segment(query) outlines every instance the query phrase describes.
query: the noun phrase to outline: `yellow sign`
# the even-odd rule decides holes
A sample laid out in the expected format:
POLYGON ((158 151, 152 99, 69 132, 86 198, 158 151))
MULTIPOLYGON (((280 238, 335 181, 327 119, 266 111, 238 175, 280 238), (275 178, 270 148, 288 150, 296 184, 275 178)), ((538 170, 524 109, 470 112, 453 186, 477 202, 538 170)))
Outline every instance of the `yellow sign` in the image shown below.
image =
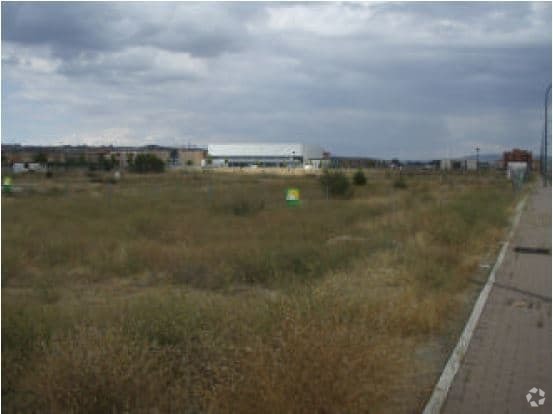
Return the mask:
POLYGON ((4 178, 4 181, 2 187, 2 191, 6 193, 11 193, 12 191, 12 181, 11 177, 8 176, 4 178))
POLYGON ((288 190, 287 188, 286 199, 288 201, 296 201, 300 199, 300 193, 299 189, 295 188, 289 188, 288 190))
POLYGON ((300 202, 300 190, 296 188, 288 188, 286 191, 286 201, 288 205, 298 205, 300 202))

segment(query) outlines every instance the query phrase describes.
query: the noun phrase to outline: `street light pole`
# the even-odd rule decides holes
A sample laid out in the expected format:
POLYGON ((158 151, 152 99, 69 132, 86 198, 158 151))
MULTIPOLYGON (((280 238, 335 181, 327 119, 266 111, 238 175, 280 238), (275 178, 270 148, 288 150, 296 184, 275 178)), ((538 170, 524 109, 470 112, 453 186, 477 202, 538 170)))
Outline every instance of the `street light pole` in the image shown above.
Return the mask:
POLYGON ((545 118, 544 127, 544 154, 543 165, 542 169, 544 181, 544 186, 548 185, 547 184, 547 156, 548 158, 547 149, 547 137, 548 117, 548 113, 547 109, 548 103, 548 97, 551 91, 551 83, 546 90, 545 96, 544 111, 544 120, 545 118))

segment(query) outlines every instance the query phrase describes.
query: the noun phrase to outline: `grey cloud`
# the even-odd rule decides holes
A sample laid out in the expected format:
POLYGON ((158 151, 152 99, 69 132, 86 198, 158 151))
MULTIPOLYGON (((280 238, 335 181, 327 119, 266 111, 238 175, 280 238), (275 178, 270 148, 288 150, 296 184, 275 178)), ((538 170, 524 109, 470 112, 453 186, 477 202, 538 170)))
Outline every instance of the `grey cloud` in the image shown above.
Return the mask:
POLYGON ((418 157, 444 155, 450 146, 452 153, 471 150, 472 143, 482 141, 482 148, 526 143, 531 136, 539 143, 541 97, 551 74, 551 8, 550 4, 516 3, 385 3, 367 4, 299 3, 164 3, 160 4, 142 3, 2 3, 3 80, 3 137, 37 140, 58 136, 89 135, 112 129, 127 131, 138 142, 155 137, 162 143, 182 140, 203 143, 210 140, 317 141, 332 151, 359 155, 418 157), (270 26, 270 19, 276 10, 288 24, 270 26), (334 32, 323 25, 336 25, 334 32), (351 30, 342 30, 351 21, 351 30), (293 15, 301 7, 304 14, 293 15))
POLYGON ((69 3, 23 3, 10 2, 2 4, 2 39, 24 45, 49 45, 55 53, 61 56, 71 56, 84 51, 113 50, 117 45, 119 39, 111 37, 111 30, 106 30, 116 18, 110 7, 101 7, 92 3, 73 4, 69 3))
POLYGON ((177 3, 48 3, 22 3, 12 2, 2 4, 2 37, 4 41, 9 41, 24 45, 44 45, 52 48, 55 55, 67 59, 86 53, 118 50, 139 46, 153 46, 163 49, 185 52, 198 56, 212 57, 228 51, 236 51, 244 46, 247 33, 239 23, 240 16, 228 14, 213 6, 184 5, 177 3), (212 12, 201 9, 211 6, 212 12))

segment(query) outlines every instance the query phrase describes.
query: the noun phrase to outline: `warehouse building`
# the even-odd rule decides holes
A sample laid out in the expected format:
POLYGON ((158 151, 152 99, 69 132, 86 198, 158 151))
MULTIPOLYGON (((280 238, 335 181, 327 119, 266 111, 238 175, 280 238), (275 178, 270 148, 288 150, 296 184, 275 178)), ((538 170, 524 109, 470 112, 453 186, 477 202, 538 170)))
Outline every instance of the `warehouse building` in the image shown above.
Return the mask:
POLYGON ((322 148, 318 146, 299 143, 235 143, 231 144, 208 144, 208 162, 213 166, 244 167, 250 167, 254 166, 265 167, 287 167, 291 168, 304 167, 320 168, 327 155, 322 148))

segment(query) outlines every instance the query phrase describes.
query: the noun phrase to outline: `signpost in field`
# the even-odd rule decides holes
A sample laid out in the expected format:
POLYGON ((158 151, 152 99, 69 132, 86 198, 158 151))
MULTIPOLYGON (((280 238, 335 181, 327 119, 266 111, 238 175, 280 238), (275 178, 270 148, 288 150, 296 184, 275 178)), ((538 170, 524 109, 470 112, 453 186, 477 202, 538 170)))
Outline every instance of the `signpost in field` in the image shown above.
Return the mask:
POLYGON ((301 204, 300 197, 300 190, 296 188, 288 188, 286 191, 286 202, 288 206, 297 206, 301 204))

